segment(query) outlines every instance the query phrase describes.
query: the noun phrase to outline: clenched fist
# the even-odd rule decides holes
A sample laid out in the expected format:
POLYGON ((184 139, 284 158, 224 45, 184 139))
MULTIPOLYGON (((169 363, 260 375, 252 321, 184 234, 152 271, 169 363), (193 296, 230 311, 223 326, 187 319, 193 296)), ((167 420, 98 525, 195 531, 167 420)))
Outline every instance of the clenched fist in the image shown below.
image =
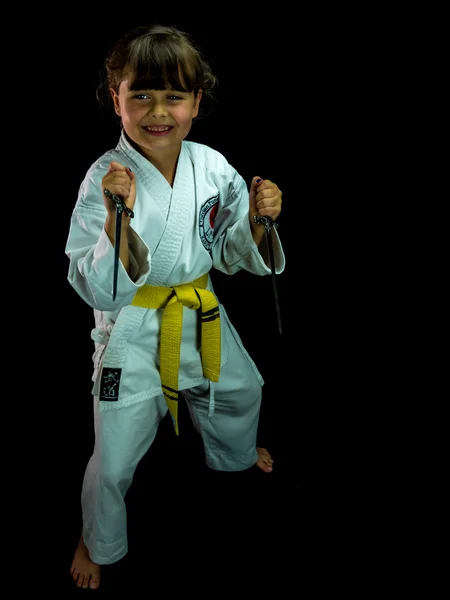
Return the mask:
MULTIPOLYGON (((135 175, 129 168, 124 166, 117 162, 111 161, 107 174, 102 179, 102 192, 106 187, 113 195, 121 196, 124 201, 126 206, 132 210, 134 206, 136 198, 136 179, 135 175)), ((108 220, 114 222, 116 211, 116 205, 114 201, 107 198, 103 192, 103 197, 108 214, 108 220)), ((130 217, 124 212, 122 216, 124 223, 129 224, 130 217)))
POLYGON ((252 179, 249 196, 250 208, 249 212, 250 222, 253 237, 257 245, 262 240, 264 233, 264 224, 255 224, 254 217, 256 215, 270 217, 274 222, 281 212, 282 204, 282 192, 275 183, 267 179, 263 180, 257 176, 252 179))

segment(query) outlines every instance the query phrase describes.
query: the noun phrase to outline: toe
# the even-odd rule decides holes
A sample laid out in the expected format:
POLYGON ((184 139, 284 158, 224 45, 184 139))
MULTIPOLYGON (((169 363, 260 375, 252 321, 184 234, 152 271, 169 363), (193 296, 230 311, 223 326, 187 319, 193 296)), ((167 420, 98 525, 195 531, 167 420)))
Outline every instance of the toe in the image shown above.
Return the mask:
POLYGON ((94 579, 92 579, 89 586, 92 589, 97 589, 99 584, 98 580, 94 579))
POLYGON ((79 574, 78 581, 77 580, 77 585, 78 587, 82 587, 83 585, 84 580, 84 576, 83 574, 79 574))
POLYGON ((267 462, 263 460, 262 460, 260 461, 259 462, 260 468, 265 472, 269 472, 273 470, 272 465, 267 462))

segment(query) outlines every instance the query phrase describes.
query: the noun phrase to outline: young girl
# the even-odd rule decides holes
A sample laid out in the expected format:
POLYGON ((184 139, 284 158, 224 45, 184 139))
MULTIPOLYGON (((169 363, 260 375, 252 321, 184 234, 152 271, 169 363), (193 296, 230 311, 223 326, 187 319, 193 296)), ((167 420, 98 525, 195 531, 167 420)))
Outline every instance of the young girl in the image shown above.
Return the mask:
MULTIPOLYGON (((85 473, 82 491, 83 532, 70 570, 79 587, 98 588, 101 566, 119 561, 127 552, 127 538, 125 497, 137 466, 153 442, 159 424, 169 410, 178 436, 177 407, 180 393, 187 403, 195 427, 202 437, 208 468, 224 471, 241 471, 255 465, 266 472, 272 471, 273 460, 265 449, 255 447, 263 380, 213 290, 209 273, 212 267, 230 275, 244 269, 258 276, 271 274, 263 224, 255 223, 255 215, 277 218, 281 211, 282 193, 275 183, 254 176, 249 191, 244 180, 220 153, 204 145, 185 140, 205 98, 210 96, 216 79, 187 35, 171 27, 154 26, 135 29, 120 40, 106 61, 107 85, 123 128, 116 148, 105 153, 90 167, 82 183, 72 216, 66 251, 70 260, 68 280, 80 297, 94 309, 95 323, 91 336, 95 343, 93 385, 95 424, 95 448, 85 473), (111 194, 121 197, 130 211, 123 210, 120 234, 117 291, 113 299, 116 204, 111 194)), ((275 227, 272 233, 277 274, 284 270, 284 256, 275 227)))

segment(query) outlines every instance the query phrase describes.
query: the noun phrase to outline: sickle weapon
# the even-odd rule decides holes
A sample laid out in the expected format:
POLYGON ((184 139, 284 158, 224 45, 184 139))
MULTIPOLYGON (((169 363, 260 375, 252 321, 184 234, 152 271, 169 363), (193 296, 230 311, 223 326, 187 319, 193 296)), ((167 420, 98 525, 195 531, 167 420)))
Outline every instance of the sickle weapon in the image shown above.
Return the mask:
POLYGON ((279 333, 282 335, 282 329, 281 314, 277 286, 275 268, 275 264, 272 237, 272 229, 278 227, 278 223, 274 222, 271 217, 255 215, 254 218, 255 223, 264 225, 266 242, 268 246, 272 281, 275 305, 277 317, 279 333))
POLYGON ((116 296, 117 290, 118 268, 119 264, 120 246, 122 214, 124 210, 131 218, 135 217, 133 211, 126 206, 123 198, 112 193, 108 189, 104 189, 105 196, 114 201, 116 205, 115 235, 114 248, 114 262, 113 285, 112 297, 114 302, 116 296))

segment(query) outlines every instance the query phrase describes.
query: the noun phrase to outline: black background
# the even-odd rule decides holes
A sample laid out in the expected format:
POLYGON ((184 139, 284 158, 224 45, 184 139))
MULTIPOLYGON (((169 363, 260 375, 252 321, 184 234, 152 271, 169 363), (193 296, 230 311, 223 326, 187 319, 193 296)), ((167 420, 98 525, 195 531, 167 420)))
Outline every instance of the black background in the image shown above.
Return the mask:
POLYGON ((150 19, 184 28, 194 36, 220 80, 215 113, 194 125, 189 138, 219 149, 248 182, 255 175, 274 180, 282 189, 284 202, 279 231, 288 263, 278 281, 284 328, 283 338, 278 336, 270 279, 243 273, 228 278, 215 273, 214 286, 265 379, 259 437, 276 459, 271 475, 211 478, 204 468, 201 446, 181 408, 182 435, 176 439, 168 423, 163 423, 154 444, 140 465, 128 495, 130 550, 127 560, 104 571, 103 591, 159 593, 168 591, 243 592, 242 577, 254 590, 285 592, 305 585, 335 584, 330 572, 347 586, 356 579, 353 560, 363 564, 367 529, 390 503, 391 493, 382 480, 383 465, 375 455, 388 452, 392 408, 405 381, 393 389, 385 379, 395 374, 401 351, 399 320, 404 308, 394 300, 408 245, 396 263, 391 252, 400 229, 391 218, 392 210, 408 212, 403 186, 418 179, 403 163, 415 130, 403 115, 417 89, 416 66, 399 34, 406 32, 404 17, 376 7, 308 6, 188 6, 188 17, 180 17, 178 6, 162 11, 153 7, 103 5, 98 15, 93 7, 28 8, 16 19, 6 21, 12 37, 4 60, 3 123, 5 140, 3 159, 3 224, 8 240, 4 247, 4 314, 11 341, 6 380, 18 402, 4 402, 5 415, 11 404, 19 413, 17 421, 4 421, 9 455, 4 467, 13 466, 6 493, 21 512, 12 523, 20 572, 37 571, 35 578, 14 580, 46 592, 78 593, 67 575, 81 527, 80 498, 82 478, 93 447, 91 387, 92 314, 66 282, 68 262, 64 254, 71 214, 82 178, 97 156, 116 145, 119 132, 115 117, 104 115, 94 95, 105 53, 121 33, 150 19), (245 292, 250 310, 243 313, 236 299, 245 292))

